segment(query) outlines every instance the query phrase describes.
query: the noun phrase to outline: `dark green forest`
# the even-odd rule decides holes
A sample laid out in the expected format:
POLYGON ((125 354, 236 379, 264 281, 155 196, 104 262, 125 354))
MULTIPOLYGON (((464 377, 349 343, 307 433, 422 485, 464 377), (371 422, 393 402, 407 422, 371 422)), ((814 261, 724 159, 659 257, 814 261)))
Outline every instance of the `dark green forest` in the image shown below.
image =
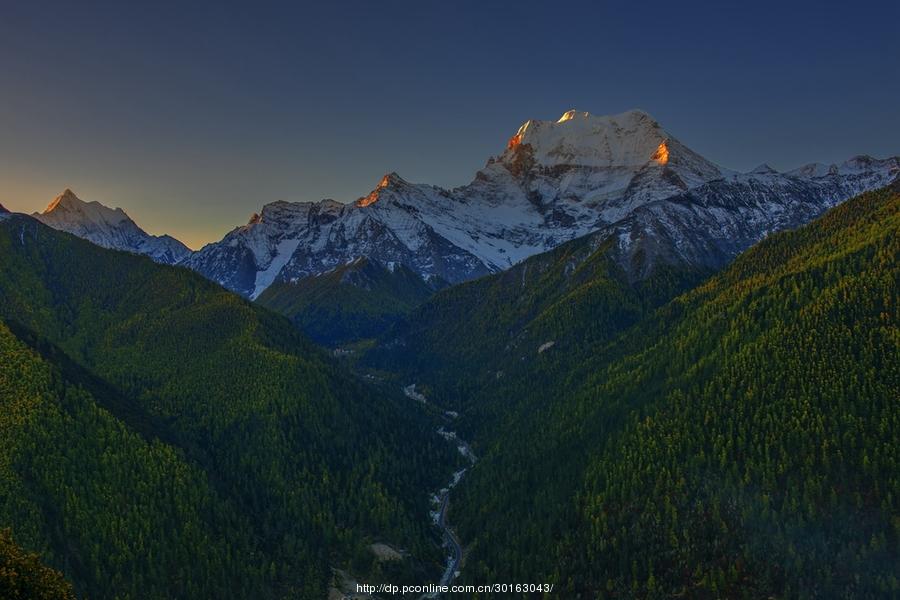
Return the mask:
POLYGON ((449 518, 466 548, 461 583, 554 583, 553 598, 880 598, 900 595, 900 337, 899 328, 900 189, 896 186, 849 200, 802 229, 771 235, 718 273, 661 263, 644 280, 630 280, 601 236, 587 235, 498 274, 435 292, 409 272, 361 261, 319 277, 273 286, 255 305, 184 269, 156 265, 144 257, 105 250, 17 215, 0 224, 0 531, 0 592, 24 598, 326 597, 336 567, 366 581, 421 583, 438 579, 445 552, 428 519, 428 491, 439 489, 463 459, 434 432, 440 409, 421 410, 398 390, 411 382, 439 407, 461 413, 452 424, 480 459, 453 491, 449 518), (305 335, 331 346, 381 336, 344 364, 333 361, 305 335), (401 563, 380 563, 368 546, 383 541, 408 553, 401 563))
POLYGON ((460 430, 470 437, 481 459, 455 493, 451 516, 469 549, 463 581, 554 581, 562 597, 660 598, 669 597, 889 597, 899 593, 900 475, 900 336, 897 329, 900 196, 896 187, 854 198, 801 230, 772 235, 721 272, 689 290, 704 274, 664 267, 643 282, 628 282, 608 257, 608 247, 583 238, 498 275, 440 292, 384 337, 363 363, 427 389, 431 398, 462 410, 460 430))
POLYGON ((94 598, 244 597, 325 597, 333 568, 344 568, 358 576, 378 577, 382 569, 392 568, 391 579, 420 581, 440 571, 439 538, 429 525, 427 491, 435 488, 459 458, 399 393, 369 385, 333 363, 284 318, 252 304, 185 269, 160 266, 143 257, 110 251, 48 228, 27 217, 14 216, 0 224, 0 389, 2 444, 0 451, 0 526, 10 527, 17 542, 65 574, 79 593, 94 598), (367 546, 374 541, 385 541, 410 553, 403 566, 377 564, 367 546))
POLYGON ((330 346, 381 335, 435 292, 436 288, 425 282, 414 272, 404 265, 399 264, 390 269, 368 258, 360 258, 326 273, 305 278, 295 282, 274 282, 257 299, 258 304, 287 316, 312 340, 330 346))
MULTIPOLYGON (((469 415, 466 428, 491 427, 492 413, 505 414, 517 400, 516 394, 503 394, 493 398, 493 389, 502 389, 512 374, 524 364, 530 367, 540 354, 544 359, 543 345, 551 341, 554 352, 577 352, 587 343, 605 340, 638 322, 656 308, 709 276, 711 272, 677 265, 662 265, 647 278, 631 282, 610 254, 611 241, 596 235, 588 235, 526 260, 501 273, 444 289, 427 300, 382 336, 377 346, 360 361, 361 365, 387 376, 398 373, 404 381, 418 381, 423 389, 435 391, 442 404, 469 415)), ((536 389, 554 389, 566 383, 554 380, 535 380, 536 389)))
POLYGON ((75 596, 70 585, 59 572, 44 565, 37 554, 23 551, 12 538, 9 529, 0 531, 0 596, 8 600, 74 600, 75 596))

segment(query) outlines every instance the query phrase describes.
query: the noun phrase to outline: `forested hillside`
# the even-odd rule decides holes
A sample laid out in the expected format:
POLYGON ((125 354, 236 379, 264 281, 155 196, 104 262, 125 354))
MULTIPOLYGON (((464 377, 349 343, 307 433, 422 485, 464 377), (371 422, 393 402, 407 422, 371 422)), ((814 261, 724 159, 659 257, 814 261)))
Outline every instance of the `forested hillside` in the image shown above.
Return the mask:
POLYGON ((647 290, 628 286, 606 267, 574 276, 589 265, 603 265, 602 248, 568 268, 565 247, 536 259, 548 266, 531 279, 525 268, 441 292, 412 316, 405 331, 397 330, 367 360, 430 388, 433 400, 462 406, 480 459, 454 495, 452 518, 470 549, 462 578, 469 581, 554 581, 571 597, 883 597, 898 593, 898 522, 900 511, 900 423, 896 406, 900 387, 900 340, 897 323, 900 198, 896 187, 854 198, 801 230, 771 236, 714 278, 667 303, 659 300, 697 274, 660 273, 647 290), (420 352, 466 369, 436 374, 416 362, 406 371, 403 360, 420 352), (474 309, 478 326, 464 329, 456 317, 474 309), (511 284, 514 273, 522 278, 518 290, 511 284))
POLYGON ((43 565, 38 555, 25 552, 12 540, 9 529, 0 531, 0 596, 9 600, 71 600, 75 598, 71 586, 60 573, 43 565))
POLYGON ((0 400, 3 404, 1 526, 11 526, 19 544, 38 551, 91 598, 238 597, 324 597, 333 566, 347 568, 355 574, 373 574, 380 569, 367 545, 384 540, 411 553, 392 579, 422 578, 440 563, 441 554, 427 520, 427 490, 434 489, 456 458, 427 422, 399 395, 372 388, 335 366, 283 318, 256 306, 184 269, 156 265, 145 257, 105 250, 19 215, 0 221, 0 315, 6 323, 0 330, 0 400))
POLYGON ((329 346, 376 336, 381 334, 433 294, 434 289, 406 266, 397 263, 388 268, 371 259, 360 258, 326 273, 306 277, 296 282, 275 282, 256 299, 257 303, 287 316, 311 339, 329 346))
MULTIPOLYGON (((861 597, 888 597, 900 593, 898 543, 900 516, 900 336, 898 332, 900 193, 896 187, 856 197, 798 231, 772 235, 717 275, 663 264, 641 281, 630 280, 609 256, 609 245, 595 236, 581 238, 499 274, 441 291, 410 312, 374 278, 357 279, 377 310, 408 313, 357 365, 378 371, 390 384, 372 386, 334 364, 284 319, 182 269, 156 265, 146 258, 102 249, 18 215, 0 221, 0 526, 92 598, 243 597, 324 597, 335 567, 368 580, 421 583, 437 574, 442 554, 429 523, 426 491, 438 489, 458 456, 432 432, 434 424, 391 389, 415 382, 431 401, 462 413, 454 425, 480 458, 452 494, 450 518, 467 550, 461 578, 472 583, 505 581, 552 582, 563 597, 861 597), (368 546, 381 540, 410 553, 402 563, 379 563, 368 546)), ((55 593, 68 594, 64 582, 10 542, 5 547, 55 593)), ((294 310, 303 315, 308 297, 325 304, 344 274, 328 285, 311 285, 294 310)))
MULTIPOLYGON (((552 251, 532 257, 504 272, 442 290, 413 311, 383 336, 375 348, 361 359, 361 365, 399 375, 406 383, 417 382, 440 397, 442 403, 467 413, 466 427, 492 426, 487 413, 493 408, 493 402, 485 402, 482 397, 507 384, 506 376, 544 362, 545 352, 576 351, 587 341, 605 340, 639 321, 646 314, 707 276, 711 272, 674 264, 661 264, 645 279, 631 282, 611 255, 612 241, 598 235, 590 235, 566 243, 552 251)), ((503 403, 515 401, 507 396, 503 403)))
MULTIPOLYGON (((16 537, 33 549, 40 550, 85 591, 101 597, 118 593, 133 597, 208 592, 228 595, 231 589, 247 592, 263 582, 261 563, 243 558, 253 555, 252 529, 247 519, 241 519, 225 500, 217 496, 203 471, 188 464, 182 453, 152 437, 144 437, 113 416, 90 391, 91 381, 67 376, 4 326, 0 324, 0 401, 2 405, 2 514, 4 526, 14 526, 16 537), (167 570, 172 583, 165 583, 167 570)), ((151 420, 134 412, 133 417, 148 430, 151 420)), ((120 400, 109 390, 108 403, 120 400)))
POLYGON ((682 592, 730 597, 887 597, 900 593, 898 543, 900 516, 900 336, 897 327, 900 314, 900 196, 896 188, 859 197, 798 232, 776 235, 738 259, 733 267, 663 310, 626 341, 627 355, 595 373, 575 394, 567 410, 575 413, 623 403, 647 407, 631 414, 623 428, 596 448, 577 496, 575 528, 559 549, 560 577, 575 591, 605 590, 656 597, 682 592))

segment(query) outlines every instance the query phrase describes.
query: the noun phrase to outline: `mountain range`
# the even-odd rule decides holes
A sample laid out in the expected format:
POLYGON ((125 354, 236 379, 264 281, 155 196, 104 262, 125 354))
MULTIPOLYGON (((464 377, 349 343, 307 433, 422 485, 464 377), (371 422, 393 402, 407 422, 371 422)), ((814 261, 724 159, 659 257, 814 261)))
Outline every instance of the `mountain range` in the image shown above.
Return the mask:
POLYGON ((850 196, 888 184, 900 174, 900 158, 877 159, 859 155, 839 165, 812 164, 781 174, 765 164, 745 174, 722 168, 687 147, 646 113, 636 110, 606 117, 570 110, 556 121, 529 120, 511 137, 502 153, 489 159, 470 184, 451 189, 407 182, 395 173, 386 174, 372 192, 348 205, 327 199, 317 202, 276 202, 265 205, 249 222, 193 253, 172 238, 146 235, 123 211, 80 201, 68 190, 36 218, 107 247, 147 254, 159 262, 180 263, 247 297, 256 298, 274 282, 296 282, 364 257, 385 266, 402 263, 433 287, 465 281, 502 270, 574 238, 594 232, 597 240, 615 239, 617 258, 633 278, 645 277, 658 262, 685 262, 698 266, 719 267, 768 234, 803 224, 850 196))
POLYGON ((373 338, 387 330, 434 293, 435 289, 424 282, 418 275, 403 264, 390 263, 386 266, 365 257, 361 257, 327 272, 307 277, 295 283, 274 282, 256 299, 256 303, 288 317, 307 335, 316 342, 329 346, 334 346, 360 339, 373 338))
POLYGON ((0 214, 0 597, 89 598, 387 598, 389 593, 358 594, 356 583, 543 582, 564 598, 876 598, 897 596, 900 439, 898 318, 900 238, 899 160, 857 157, 837 166, 812 165, 784 174, 764 165, 748 173, 729 172, 691 151, 640 111, 598 118, 572 111, 555 122, 527 122, 467 186, 447 191, 390 176, 356 204, 278 202, 200 253, 142 231, 123 211, 80 200, 68 190, 40 215, 0 214), (194 272, 205 260, 219 274, 194 272))
MULTIPOLYGON (((191 256, 185 264, 242 295, 256 297, 273 281, 297 281, 362 256, 384 263, 403 262, 427 281, 437 278, 453 284, 501 270, 576 237, 599 230, 617 236, 625 257, 644 249, 647 262, 673 254, 698 263, 719 265, 769 232, 799 224, 859 192, 885 185, 900 173, 900 159, 876 160, 861 156, 836 166, 810 165, 783 175, 762 167, 744 175, 723 169, 695 153, 640 110, 602 117, 569 110, 557 121, 527 121, 509 141, 503 154, 489 159, 470 184, 450 190, 407 182, 394 172, 385 176, 374 190, 353 204, 343 205, 327 200, 317 203, 277 203, 268 205, 248 223, 191 256)), ((636 274, 649 266, 638 265, 636 274)))
POLYGON ((381 567, 369 546, 376 542, 403 549, 406 559, 391 572, 392 580, 423 580, 439 576, 441 553, 428 518, 428 497, 422 490, 435 489, 458 460, 424 414, 411 411, 399 390, 373 387, 338 365, 283 317, 250 302, 187 269, 158 264, 143 255, 109 250, 48 227, 28 215, 12 214, 0 220, 0 598, 33 597, 9 595, 2 528, 12 527, 15 541, 64 572, 82 598, 325 598, 337 567, 375 578, 381 567))
POLYGON ((588 235, 528 259, 506 271, 438 291, 354 360, 374 376, 390 373, 398 386, 413 385, 428 403, 455 413, 454 430, 469 442, 479 461, 453 495, 451 518, 467 551, 462 583, 533 578, 557 582, 562 598, 804 598, 882 598, 898 593, 896 523, 898 504, 900 346, 897 334, 900 239, 900 183, 850 199, 799 229, 770 235, 719 270, 667 264, 635 282, 619 264, 615 239, 596 245, 588 235))

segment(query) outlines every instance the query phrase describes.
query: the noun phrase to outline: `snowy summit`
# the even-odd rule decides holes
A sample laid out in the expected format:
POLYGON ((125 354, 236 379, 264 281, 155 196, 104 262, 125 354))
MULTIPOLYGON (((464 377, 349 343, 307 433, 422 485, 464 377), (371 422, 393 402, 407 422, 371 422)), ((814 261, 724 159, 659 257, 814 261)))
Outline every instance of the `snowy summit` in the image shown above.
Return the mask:
POLYGON ((884 184, 896 176, 897 160, 853 160, 840 167, 807 167, 803 171, 781 174, 768 167, 744 175, 723 169, 687 147, 644 111, 633 110, 608 117, 571 109, 555 120, 530 120, 520 126, 499 155, 489 159, 470 184, 450 190, 408 182, 395 173, 386 174, 372 190, 353 204, 280 202, 264 206, 259 216, 188 258, 184 264, 231 289, 254 299, 274 281, 291 281, 328 271, 363 256, 383 264, 403 264, 425 279, 455 283, 500 270, 571 239, 600 230, 616 236, 624 255, 643 247, 642 257, 684 254, 683 259, 698 263, 715 263, 767 233, 817 213, 857 192, 884 184))
POLYGON ((180 242, 168 235, 154 236, 147 233, 135 224, 121 208, 111 209, 95 201, 89 202, 82 201, 70 189, 66 189, 63 193, 56 197, 42 213, 34 213, 32 216, 49 226, 83 238, 103 247, 148 255, 157 262, 168 264, 178 263, 190 254, 190 250, 180 242))
POLYGON ((665 164, 665 148, 670 136, 645 112, 634 110, 611 116, 595 116, 585 112, 569 110, 556 121, 544 121, 530 120, 523 124, 509 142, 510 150, 522 145, 530 146, 532 155, 537 164, 546 167, 566 165, 600 168, 629 167, 641 167, 653 161, 659 164, 665 164))
POLYGON ((833 205, 859 193, 886 185, 898 177, 900 159, 857 156, 839 165, 810 164, 783 174, 764 163, 747 174, 726 170, 690 149, 649 115, 639 109, 605 117, 570 109, 554 120, 530 120, 522 124, 497 155, 488 159, 469 184, 449 190, 410 182, 393 172, 386 174, 371 191, 349 205, 332 201, 270 203, 220 240, 193 253, 171 236, 151 236, 137 226, 123 210, 83 201, 68 189, 35 217, 53 227, 78 235, 102 246, 144 254, 159 262, 184 265, 249 298, 256 298, 275 281, 294 281, 333 270, 363 257, 384 265, 403 265, 436 287, 495 273, 574 238, 594 233, 597 240, 613 239, 622 269, 631 277, 643 277, 660 262, 680 262, 702 267, 719 266, 769 233, 803 224, 833 205))

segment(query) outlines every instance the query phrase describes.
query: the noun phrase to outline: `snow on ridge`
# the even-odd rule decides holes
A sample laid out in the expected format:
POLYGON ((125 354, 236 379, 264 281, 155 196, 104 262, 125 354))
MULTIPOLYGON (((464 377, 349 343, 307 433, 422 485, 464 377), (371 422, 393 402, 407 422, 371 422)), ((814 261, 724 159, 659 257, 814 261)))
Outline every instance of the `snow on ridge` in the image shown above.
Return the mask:
MULTIPOLYGON (((501 270, 571 239, 613 226, 639 213, 657 220, 636 233, 619 230, 619 246, 626 250, 635 241, 680 227, 709 228, 713 222, 734 230, 738 219, 748 218, 747 227, 770 231, 791 220, 784 215, 788 201, 801 196, 809 204, 826 192, 828 204, 882 184, 898 169, 897 158, 882 162, 859 156, 837 167, 813 165, 782 174, 765 164, 746 174, 719 168, 669 134, 650 115, 638 110, 602 117, 571 109, 556 121, 529 121, 521 126, 504 153, 489 160, 470 184, 449 190, 407 182, 394 172, 384 176, 369 194, 352 204, 321 203, 274 203, 263 207, 262 215, 201 251, 201 260, 191 259, 187 265, 252 298, 277 279, 291 281, 331 269, 354 257, 367 256, 382 263, 404 264, 426 280, 438 277, 451 284, 501 270), (236 274, 246 268, 248 252, 257 266, 250 287, 236 274), (700 204, 685 203, 685 196, 698 190, 700 204), (668 210, 643 210, 659 203, 667 204, 668 210), (769 216, 761 205, 773 201, 769 216), (704 211, 702 219, 691 211, 704 211)), ((743 239, 757 239, 759 231, 745 231, 743 239)), ((819 210, 808 205, 804 209, 809 215, 819 210)), ((709 231, 697 231, 695 236, 709 236, 709 231)))
POLYGON ((128 251, 149 256, 158 263, 175 264, 187 257, 191 252, 183 243, 168 235, 158 236, 150 235, 143 230, 120 208, 111 209, 96 201, 86 202, 78 198, 70 189, 66 189, 63 193, 56 197, 43 212, 31 215, 49 227, 73 234, 106 248, 128 251))
POLYGON ((670 136, 648 115, 640 111, 629 111, 618 115, 598 116, 572 110, 567 112, 557 121, 530 120, 521 126, 511 142, 512 147, 526 144, 531 147, 534 159, 543 166, 576 165, 591 167, 639 167, 647 163, 658 149, 670 136))
POLYGON ((267 268, 257 273, 256 277, 254 290, 250 296, 251 300, 257 298, 267 287, 273 283, 277 275, 288 261, 299 244, 301 239, 286 239, 279 242, 267 268))

